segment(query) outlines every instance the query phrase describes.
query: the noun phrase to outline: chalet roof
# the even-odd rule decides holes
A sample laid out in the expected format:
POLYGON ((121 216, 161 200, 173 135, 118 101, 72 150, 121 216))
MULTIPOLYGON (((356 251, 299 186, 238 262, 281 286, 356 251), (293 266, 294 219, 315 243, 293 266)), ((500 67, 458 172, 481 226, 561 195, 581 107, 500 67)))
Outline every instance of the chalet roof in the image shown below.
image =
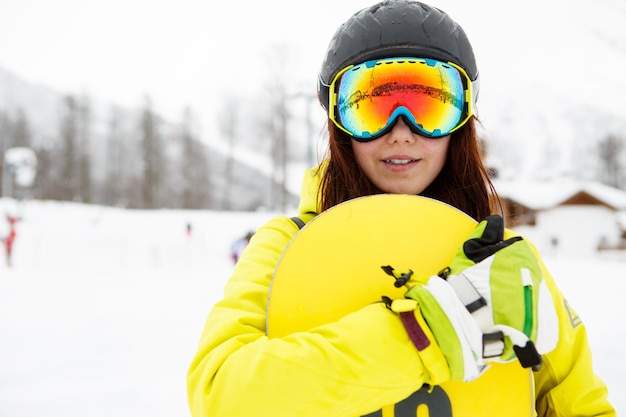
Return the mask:
POLYGON ((534 210, 543 210, 553 208, 565 204, 578 204, 585 202, 605 205, 614 210, 619 211, 626 211, 626 192, 597 182, 591 181, 568 179, 558 179, 546 181, 518 180, 494 180, 494 185, 500 197, 508 199, 534 210))

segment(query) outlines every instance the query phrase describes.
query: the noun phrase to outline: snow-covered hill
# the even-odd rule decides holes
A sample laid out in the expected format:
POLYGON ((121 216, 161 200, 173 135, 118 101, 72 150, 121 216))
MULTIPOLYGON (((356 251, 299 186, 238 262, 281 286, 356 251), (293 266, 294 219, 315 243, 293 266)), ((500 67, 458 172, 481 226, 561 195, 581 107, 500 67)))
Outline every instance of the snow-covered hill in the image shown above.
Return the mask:
MULTIPOLYGON (((10 270, 0 262, 0 409, 1 417, 33 417, 45 414, 51 417, 133 417, 144 415, 155 417, 187 416, 185 373, 196 347, 204 321, 213 303, 221 297, 223 286, 232 269, 229 249, 234 240, 272 217, 274 213, 163 210, 155 211, 136 211, 58 202, 32 201, 21 206, 22 221, 18 223, 13 266, 10 270), (187 223, 192 226, 190 236, 186 232, 187 223)), ((558 253, 545 253, 545 261, 571 304, 587 326, 597 372, 608 385, 611 399, 620 415, 626 411, 626 367, 622 359, 626 328, 619 324, 626 285, 623 275, 626 264, 624 256, 610 259, 597 256, 571 258, 558 253)), ((1 200, 2 210, 12 206, 1 200)))

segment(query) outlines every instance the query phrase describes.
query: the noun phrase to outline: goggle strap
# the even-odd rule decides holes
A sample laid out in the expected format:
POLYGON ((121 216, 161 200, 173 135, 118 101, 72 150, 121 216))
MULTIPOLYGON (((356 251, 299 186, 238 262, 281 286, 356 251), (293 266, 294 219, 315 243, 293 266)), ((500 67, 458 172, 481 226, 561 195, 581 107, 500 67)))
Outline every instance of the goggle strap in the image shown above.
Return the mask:
POLYGON ((325 84, 320 74, 318 77, 317 89, 318 99, 322 106, 326 110, 327 114, 332 105, 330 102, 330 95, 329 93, 331 85, 325 84))
POLYGON ((478 76, 475 81, 471 81, 471 91, 472 95, 470 103, 471 103, 472 108, 470 109, 470 113, 473 114, 476 112, 476 104, 478 100, 478 96, 480 89, 480 84, 478 76))

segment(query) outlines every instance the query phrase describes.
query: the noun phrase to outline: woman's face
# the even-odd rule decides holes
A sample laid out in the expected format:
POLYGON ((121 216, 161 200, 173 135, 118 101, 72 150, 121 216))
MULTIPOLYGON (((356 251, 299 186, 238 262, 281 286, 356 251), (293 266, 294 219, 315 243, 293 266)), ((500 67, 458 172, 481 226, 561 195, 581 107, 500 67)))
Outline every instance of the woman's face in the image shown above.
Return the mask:
POLYGON ((352 145, 356 160, 367 176, 383 193, 410 194, 416 195, 422 193, 439 174, 445 163, 450 139, 450 135, 436 139, 430 139, 413 133, 400 117, 392 130, 388 134, 369 142, 359 142, 352 139, 352 145))

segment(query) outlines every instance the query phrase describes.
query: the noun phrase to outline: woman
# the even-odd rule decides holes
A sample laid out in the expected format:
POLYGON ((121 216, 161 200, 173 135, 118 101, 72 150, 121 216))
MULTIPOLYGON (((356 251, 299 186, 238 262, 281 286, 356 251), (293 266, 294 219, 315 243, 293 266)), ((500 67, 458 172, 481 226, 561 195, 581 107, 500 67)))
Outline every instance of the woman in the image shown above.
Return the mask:
MULTIPOLYGON (((306 221, 316 214, 356 197, 382 193, 414 194, 431 197, 456 207, 479 221, 498 211, 498 200, 481 159, 475 129, 474 107, 478 93, 478 72, 471 46, 461 27, 440 10, 416 1, 384 1, 357 13, 339 28, 330 43, 319 77, 319 99, 329 116, 329 154, 323 164, 305 174, 298 217, 306 221), (411 81, 415 73, 423 78, 419 85, 411 81), (384 99, 401 100, 400 106, 384 99)), ((289 217, 278 217, 258 230, 235 268, 222 299, 212 309, 188 375, 189 402, 193 416, 346 416, 381 415, 382 406, 399 403, 424 385, 432 387, 449 379, 479 379, 483 358, 461 364, 468 369, 475 365, 476 374, 456 376, 443 340, 427 332, 435 349, 444 354, 429 358, 408 336, 406 323, 382 303, 372 304, 329 324, 281 338, 266 337, 266 307, 271 278, 282 252, 300 228, 289 217)), ((563 306, 554 304, 559 317, 559 344, 543 357, 543 366, 535 374, 535 406, 539 415, 614 415, 604 384, 593 373, 584 326, 570 326, 563 306)), ((555 301, 563 298, 550 280, 555 301)), ((396 407, 396 417, 403 413, 396 407)))

